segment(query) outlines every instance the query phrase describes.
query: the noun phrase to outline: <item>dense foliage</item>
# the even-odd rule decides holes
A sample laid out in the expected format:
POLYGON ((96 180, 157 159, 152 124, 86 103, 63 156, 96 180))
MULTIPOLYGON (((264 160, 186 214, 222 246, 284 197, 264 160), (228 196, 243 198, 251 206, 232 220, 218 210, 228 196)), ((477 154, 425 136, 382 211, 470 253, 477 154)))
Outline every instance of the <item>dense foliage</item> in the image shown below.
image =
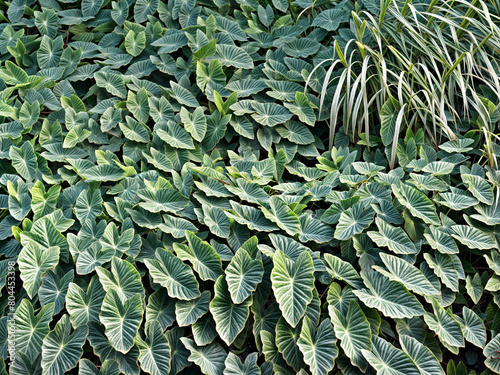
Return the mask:
POLYGON ((456 375, 500 373, 500 180, 497 139, 500 84, 497 64, 500 49, 499 8, 497 3, 435 0, 431 2, 272 0, 167 0, 14 0, 0 3, 0 117, 0 310, 5 312, 0 321, 0 374, 38 375, 199 374, 213 375, 304 374, 456 375))

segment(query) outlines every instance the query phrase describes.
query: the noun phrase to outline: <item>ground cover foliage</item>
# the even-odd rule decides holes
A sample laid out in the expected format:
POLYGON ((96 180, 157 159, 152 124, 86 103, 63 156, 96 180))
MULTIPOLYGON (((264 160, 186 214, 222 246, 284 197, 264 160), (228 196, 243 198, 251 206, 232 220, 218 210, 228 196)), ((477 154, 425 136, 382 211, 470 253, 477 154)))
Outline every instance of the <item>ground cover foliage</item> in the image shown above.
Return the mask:
POLYGON ((9 315, 0 319, 0 357, 12 359, 10 368, 1 361, 0 374, 207 374, 320 374, 455 375, 500 373, 500 252, 500 195, 496 137, 498 126, 498 3, 471 2, 288 1, 100 0, 16 0, 1 4, 0 133, 0 306, 5 315, 15 307, 15 342, 9 344, 9 315))

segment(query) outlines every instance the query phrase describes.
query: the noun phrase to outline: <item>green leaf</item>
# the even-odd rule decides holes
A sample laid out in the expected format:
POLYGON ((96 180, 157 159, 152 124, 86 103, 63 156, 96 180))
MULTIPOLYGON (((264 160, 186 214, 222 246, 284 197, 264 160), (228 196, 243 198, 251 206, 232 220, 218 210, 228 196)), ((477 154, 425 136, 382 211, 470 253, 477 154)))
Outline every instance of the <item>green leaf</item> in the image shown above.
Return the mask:
POLYGON ((462 318, 459 318, 463 333, 466 340, 480 348, 484 348, 486 344, 486 329, 483 321, 473 310, 469 309, 465 306, 463 306, 462 313, 462 318))
POLYGON ((383 220, 377 217, 375 221, 379 231, 368 231, 367 234, 378 246, 387 247, 396 254, 416 254, 417 250, 413 242, 408 237, 401 227, 394 227, 383 220))
POLYGON ((424 319, 429 328, 437 334, 441 342, 450 350, 454 347, 464 347, 464 337, 459 322, 455 319, 453 314, 445 309, 431 296, 432 307, 433 305, 434 314, 427 313, 424 315, 424 319))
POLYGON ((275 254, 273 260, 274 266, 271 275, 272 287, 278 303, 285 319, 292 327, 296 326, 304 314, 307 306, 313 297, 314 281, 314 266, 311 257, 308 252, 302 253, 295 262, 288 258, 282 251, 278 250, 275 254))
POLYGON ((16 313, 14 319, 16 330, 15 336, 16 342, 16 352, 24 353, 32 362, 41 352, 43 340, 49 332, 49 323, 51 322, 54 309, 54 304, 49 304, 42 307, 35 316, 34 307, 28 299, 22 299, 16 310, 16 313))
POLYGON ((105 296, 105 292, 101 284, 97 275, 92 277, 86 291, 73 282, 69 284, 68 291, 66 298, 66 308, 70 316, 71 323, 75 329, 79 327, 84 326, 90 321, 99 322, 99 316, 101 309, 102 302, 105 296))
POLYGON ((104 298, 100 315, 99 315, 101 323, 105 326, 105 333, 111 344, 115 349, 123 353, 127 353, 131 349, 134 344, 134 339, 142 322, 143 308, 141 294, 136 294, 123 301, 119 294, 114 290, 109 290, 106 294, 104 298))
POLYGON ((429 253, 425 253, 424 257, 429 267, 433 269, 435 274, 441 279, 444 284, 452 290, 458 292, 459 280, 459 274, 456 269, 454 261, 451 255, 447 254, 435 253, 435 259, 429 253))
MULTIPOLYGON (((28 74, 21 68, 16 65, 10 61, 6 61, 4 69, 0 70, 0 76, 6 84, 12 85, 16 85, 23 84, 28 82, 28 74)), ((10 26, 10 25, 6 27, 8 28, 10 26)))
MULTIPOLYGON (((147 90, 143 87, 135 94, 131 91, 128 92, 127 103, 127 107, 132 113, 136 119, 145 124, 149 117, 150 108, 149 105, 147 90)), ((128 116, 127 118, 127 124, 129 124, 128 116)), ((146 141, 149 141, 149 134, 146 141)))
POLYGON ((259 19, 262 24, 267 27, 269 27, 273 21, 274 17, 274 13, 272 7, 271 8, 268 4, 266 8, 262 7, 264 6, 259 5, 258 9, 258 13, 259 19))
POLYGON ((155 191, 147 189, 140 190, 137 195, 146 202, 142 202, 138 205, 146 210, 152 212, 177 212, 185 208, 189 204, 189 200, 179 192, 173 189, 168 188, 155 191))
POLYGON ((343 260, 333 255, 327 253, 324 256, 324 260, 328 273, 335 279, 341 280, 358 289, 362 289, 364 287, 363 280, 359 275, 354 267, 350 263, 343 260))
POLYGON ((197 345, 202 346, 209 344, 218 336, 215 326, 215 322, 213 318, 211 313, 209 312, 195 322, 192 327, 193 335, 195 341, 197 345))
POLYGON ((21 273, 21 278, 23 281, 23 287, 32 299, 37 294, 42 282, 42 278, 48 270, 54 268, 58 264, 60 251, 59 247, 49 247, 48 249, 44 249, 34 242, 29 242, 21 251, 18 258, 19 269, 21 273))
POLYGON ((500 373, 500 362, 498 359, 498 350, 500 350, 500 335, 497 333, 485 347, 482 354, 486 357, 484 364, 490 369, 496 373, 500 373))
POLYGON ((222 117, 219 111, 215 111, 207 120, 207 132, 204 139, 202 143, 203 148, 207 150, 212 150, 217 144, 224 136, 226 132, 227 125, 231 118, 231 115, 226 115, 222 117))
POLYGON ((156 132, 161 139, 171 146, 175 148, 192 150, 196 148, 195 147, 192 139, 188 132, 177 124, 169 120, 162 128, 157 128, 156 132))
POLYGON ((89 322, 89 331, 88 340, 93 348, 95 353, 104 361, 111 359, 117 362, 119 367, 119 370, 124 373, 138 374, 139 372, 138 360, 139 352, 136 346, 135 346, 126 354, 121 353, 113 348, 105 334, 105 328, 101 323, 93 322, 89 322))
POLYGON ((293 39, 290 41, 285 43, 282 47, 284 52, 288 55, 297 58, 305 58, 316 53, 321 46, 316 40, 309 38, 301 38, 299 39, 293 39))
POLYGON ((345 22, 346 18, 346 12, 340 9, 328 9, 323 11, 316 16, 313 21, 312 26, 320 27, 328 31, 333 31, 337 30, 340 25, 340 23, 345 22))
POLYGON ((111 260, 115 254, 115 250, 111 249, 103 249, 102 244, 95 242, 88 247, 80 252, 76 261, 76 270, 78 274, 83 275, 88 274, 92 272, 98 267, 111 260))
POLYGON ((63 315, 57 323, 54 329, 44 338, 42 348, 42 356, 41 365, 43 370, 43 374, 52 375, 62 375, 76 366, 78 361, 83 353, 83 348, 88 332, 88 326, 79 326, 71 335, 71 324, 67 315, 63 315))
POLYGON ((312 218, 312 216, 308 214, 303 214, 300 218, 302 230, 302 233, 299 238, 301 242, 313 241, 317 243, 323 243, 330 242, 334 237, 334 232, 333 228, 329 225, 324 223, 319 220, 312 218))
POLYGON ((419 269, 415 267, 406 261, 397 257, 382 253, 379 254, 388 271, 378 266, 374 265, 373 268, 391 280, 397 281, 404 285, 408 289, 418 294, 426 296, 429 295, 440 295, 441 292, 434 287, 419 269))
POLYGON ((231 261, 225 270, 226 278, 232 301, 237 304, 241 303, 249 297, 263 278, 264 272, 262 261, 256 259, 252 259, 247 251, 241 248, 235 253, 235 254, 231 261))
POLYGON ((135 4, 133 13, 134 15, 134 19, 136 23, 142 23, 148 20, 148 16, 153 15, 156 11, 159 5, 159 0, 138 0, 135 4))
POLYGON ((261 375, 261 370, 257 364, 258 357, 257 353, 252 353, 248 355, 245 359, 244 363, 242 363, 239 357, 233 353, 230 352, 227 357, 225 361, 225 368, 223 374, 226 375, 237 375, 241 374, 248 375, 261 375))
POLYGON ((69 285, 74 280, 74 271, 70 270, 64 274, 58 268, 54 271, 48 271, 44 277, 38 294, 41 305, 46 305, 53 302, 54 304, 54 312, 59 313, 65 306, 65 299, 69 285))
POLYGON ((227 282, 223 276, 220 276, 215 283, 215 295, 210 304, 210 311, 212 314, 216 324, 216 329, 220 337, 228 346, 232 344, 239 334, 245 328, 245 324, 249 316, 249 308, 253 302, 251 296, 241 303, 237 304, 233 303, 228 288, 227 282))
POLYGON ((221 114, 223 116, 225 116, 229 110, 231 106, 237 102, 237 100, 238 94, 235 92, 231 93, 228 98, 224 101, 219 93, 218 93, 215 89, 213 93, 214 99, 214 103, 215 103, 218 110, 221 114))
POLYGON ((61 189, 61 186, 52 186, 46 193, 45 187, 42 181, 37 181, 31 189, 31 193, 32 197, 31 205, 34 215, 34 221, 42 217, 51 213, 55 210, 61 189))
POLYGON ((279 227, 265 217, 262 211, 257 209, 253 207, 240 204, 233 201, 229 201, 233 210, 226 210, 225 213, 230 219, 233 219, 237 222, 242 225, 246 225, 249 229, 254 230, 261 232, 269 232, 274 231, 279 229, 279 227))
POLYGON ((112 6, 111 15, 112 19, 116 22, 117 25, 122 26, 125 21, 127 18, 129 11, 128 4, 125 0, 121 0, 117 2, 112 2, 112 6))
POLYGON ((476 273, 473 278, 469 275, 467 275, 466 280, 466 288, 467 292, 471 298, 474 303, 477 304, 481 298, 483 293, 483 287, 481 279, 479 273, 476 273))
POLYGON ((30 129, 38 120, 40 113, 40 106, 39 102, 35 100, 33 103, 24 102, 20 109, 19 116, 19 120, 25 129, 30 129))
POLYGON ((78 143, 84 142, 92 133, 92 132, 86 129, 85 130, 83 125, 77 125, 70 130, 64 139, 63 148, 71 148, 75 147, 78 143))
POLYGON ((189 111, 182 106, 180 113, 181 119, 183 123, 185 128, 189 133, 196 141, 201 142, 204 138, 207 131, 207 122, 204 113, 204 109, 200 107, 195 109, 192 114, 188 112, 189 111))
POLYGON ((496 275, 500 275, 500 254, 495 250, 491 250, 490 256, 489 256, 485 254, 484 256, 489 267, 494 271, 496 275))
POLYGON ((279 10, 286 13, 288 9, 289 5, 288 1, 284 0, 273 0, 273 5, 279 10))
POLYGON ((178 257, 183 260, 189 260, 193 265, 193 267, 202 280, 217 280, 219 276, 223 274, 221 261, 220 257, 212 246, 206 242, 200 239, 197 235, 190 231, 186 231, 186 237, 188 241, 188 246, 177 244, 174 245, 174 249, 178 257))
POLYGON ((12 164, 16 170, 22 177, 28 181, 31 181, 35 179, 36 173, 38 167, 37 158, 31 142, 24 142, 19 148, 14 146, 10 147, 9 156, 12 161, 12 164))
MULTIPOLYGON (((275 128, 282 138, 283 137, 287 139, 291 142, 301 145, 307 145, 312 143, 316 140, 313 135, 309 129, 303 124, 297 121, 289 120, 283 126, 278 126, 275 128)), ((292 109, 292 113, 294 113, 292 109)))
POLYGON ((117 96, 120 98, 127 98, 127 91, 125 87, 123 79, 121 75, 112 73, 96 72, 94 76, 97 86, 105 89, 112 94, 117 96))
POLYGON ((497 242, 488 235, 480 230, 476 228, 465 225, 453 225, 452 228, 455 233, 450 235, 464 245, 472 249, 477 249, 486 250, 494 248, 497 248, 497 242))
POLYGON ((86 358, 82 358, 79 362, 79 375, 118 375, 120 371, 118 364, 114 359, 108 359, 103 361, 99 369, 97 368, 95 364, 86 358))
MULTIPOLYGON (((261 188, 259 184, 255 183, 242 179, 236 179, 237 186, 226 185, 227 190, 228 190, 235 195, 239 196, 243 200, 253 203, 268 202, 270 199, 266 192, 261 188)), ((275 205, 281 205, 275 202, 275 205)))
POLYGON ((351 300, 347 314, 343 314, 332 305, 328 306, 329 315, 334 326, 335 334, 340 341, 340 345, 344 352, 350 359, 352 364, 362 370, 360 371, 365 371, 367 367, 367 363, 362 354, 362 350, 371 350, 372 346, 372 334, 368 320, 356 301, 351 300))
POLYGON ((305 94, 301 92, 295 92, 295 103, 284 103, 285 107, 289 109, 292 113, 298 116, 300 121, 309 125, 314 126, 316 119, 316 117, 313 109, 313 105, 305 94))
POLYGON ((272 127, 279 124, 283 124, 291 118, 292 114, 284 107, 278 104, 272 103, 261 103, 256 101, 252 101, 251 104, 255 112, 252 116, 254 120, 263 125, 272 127))
MULTIPOLYGON (((16 117, 16 112, 15 108, 12 107, 7 104, 0 101, 0 115, 2 116, 9 117, 15 119, 16 117)), ((18 123, 20 124, 22 128, 21 131, 21 133, 23 129, 22 124, 18 123)), ((12 138, 18 138, 19 136, 15 137, 12 138)))
POLYGON ((300 335, 301 325, 303 324, 299 324, 295 327, 290 326, 282 316, 278 321, 275 329, 276 337, 276 345, 283 358, 289 366, 293 367, 295 371, 298 371, 306 366, 305 362, 303 360, 303 356, 297 344, 300 335))
POLYGON ((100 239, 103 249, 109 249, 113 250, 113 254, 119 255, 127 251, 130 247, 130 245, 134 238, 134 228, 126 229, 122 229, 121 234, 120 234, 116 225, 113 222, 107 225, 103 235, 100 239))
POLYGON ((462 190, 451 187, 452 192, 439 193, 438 195, 439 199, 435 200, 440 204, 458 211, 463 210, 475 205, 479 203, 475 198, 471 196, 466 192, 462 190))
POLYGON ((264 207, 261 208, 263 213, 266 218, 272 221, 278 225, 282 229, 292 236, 301 232, 301 226, 299 218, 297 216, 289 207, 283 200, 280 196, 275 195, 270 198, 269 199, 270 208, 268 209, 264 207))
POLYGON ((439 148, 451 154, 454 153, 463 153, 472 150, 472 147, 467 147, 474 143, 474 140, 470 138, 464 138, 462 139, 457 139, 446 142, 440 145, 439 144, 439 148))
POLYGON ((230 223, 228 218, 222 209, 218 207, 210 207, 203 205, 202 210, 203 208, 204 220, 205 224, 209 227, 210 231, 217 236, 224 238, 228 238, 230 231, 230 223))
POLYGON ((352 237, 356 234, 361 233, 365 229, 369 227, 372 222, 374 218, 374 210, 370 207, 363 207, 363 204, 358 203, 348 209, 341 214, 338 224, 335 231, 335 238, 341 240, 346 240, 352 237))
POLYGON ((161 231, 171 234, 175 238, 180 238, 184 237, 187 230, 194 232, 198 229, 189 221, 184 219, 169 215, 163 215, 164 223, 158 226, 161 231))
POLYGON ((195 107, 195 108, 199 107, 199 104, 195 97, 190 91, 171 80, 170 85, 172 90, 175 96, 175 97, 180 104, 183 105, 190 107, 195 107))
POLYGON ((419 370, 422 375, 445 375, 445 374, 439 362, 429 348, 421 343, 413 337, 405 335, 400 335, 399 339, 403 350, 413 361, 419 370))
POLYGON ((64 44, 62 36, 52 39, 45 34, 42 38, 39 49, 37 51, 37 61, 40 69, 52 68, 57 66, 63 52, 63 44, 64 44))
POLYGON ((493 275, 488 281, 485 287, 486 290, 495 292, 496 291, 500 290, 500 278, 497 274, 493 274, 493 275))
POLYGON ((395 137, 396 127, 398 120, 398 115, 401 108, 401 105, 395 98, 391 97, 383 104, 380 115, 381 121, 381 128, 380 132, 382 140, 384 146, 389 146, 393 141, 395 137))
POLYGON ((21 232, 21 244, 26 245, 30 242, 36 242, 38 246, 46 250, 51 247, 59 247, 60 251, 60 259, 67 262, 68 256, 68 245, 64 236, 56 228, 48 216, 35 221, 30 229, 31 230, 21 232))
POLYGON ((139 359, 142 369, 152 375, 159 375, 168 374, 170 369, 170 349, 167 338, 164 335, 161 325, 155 320, 145 328, 146 337, 143 339, 138 336, 136 338, 136 342, 139 349, 139 359))
POLYGON ((159 322, 163 332, 167 328, 172 325, 175 320, 175 305, 177 300, 169 297, 165 288, 161 288, 149 295, 148 303, 146 307, 146 322, 145 326, 147 327, 154 322, 159 322))
POLYGON ((188 326, 194 323, 202 316, 208 311, 210 299, 210 291, 205 291, 197 298, 192 300, 186 301, 180 300, 176 302, 175 306, 175 310, 176 320, 179 326, 188 326))
POLYGON ((372 271, 368 272, 362 272, 362 276, 365 284, 368 288, 363 290, 353 290, 354 294, 365 304, 380 311, 385 315, 392 318, 410 318, 414 316, 419 316, 424 314, 424 310, 422 306, 415 296, 408 292, 406 288, 398 282, 393 281, 379 273, 372 271))
POLYGON ((223 375, 224 365, 227 355, 221 346, 217 342, 206 346, 196 346, 193 340, 182 336, 181 340, 184 345, 190 352, 189 361, 194 363, 199 366, 202 372, 207 375, 223 375))
POLYGON ((370 364, 377 372, 377 374, 398 375, 420 375, 420 371, 415 364, 407 354, 401 350, 397 349, 385 340, 377 336, 372 337, 373 342, 373 346, 371 351, 364 349, 361 351, 370 364))
POLYGON ((436 213, 436 210, 434 206, 427 196, 421 192, 407 185, 401 183, 399 185, 392 185, 392 189, 399 202, 405 207, 415 216, 424 220, 427 224, 440 225, 440 221, 436 213))
POLYGON ((479 176, 468 174, 462 174, 461 177, 464 183, 475 198, 477 198, 479 201, 488 205, 492 205, 494 200, 493 191, 491 186, 486 180, 479 176))
POLYGON ((194 299, 200 296, 199 286, 191 268, 170 252, 162 249, 156 249, 156 259, 145 259, 145 263, 154 281, 167 289, 168 295, 172 298, 176 298, 186 300, 194 299))
POLYGON ((455 254, 459 253, 459 250, 457 246, 452 237, 441 228, 437 228, 433 226, 429 226, 429 233, 424 233, 424 235, 429 244, 432 248, 437 250, 442 253, 455 254))
POLYGON ((85 17, 94 17, 99 11, 104 1, 100 0, 82 0, 81 7, 82 11, 82 15, 85 17))
POLYGON ((334 330, 332 325, 328 319, 323 320, 316 331, 316 328, 307 315, 304 319, 299 339, 297 343, 301 351, 304 355, 304 361, 309 365, 313 375, 326 375, 333 369, 338 352, 334 330))
POLYGON ((141 54, 144 49, 145 49, 146 45, 146 36, 144 30, 136 34, 133 30, 129 30, 125 38, 125 48, 127 52, 131 55, 135 57, 141 54))
POLYGON ((217 51, 214 58, 220 61, 223 66, 232 66, 236 68, 247 69, 253 69, 254 65, 253 60, 249 54, 243 49, 239 47, 233 45, 227 44, 217 44, 217 51))
POLYGON ((116 292, 123 302, 138 293, 144 298, 144 287, 141 281, 141 276, 135 267, 130 263, 115 256, 111 262, 111 272, 101 267, 96 269, 100 281, 106 292, 113 290, 116 292))
POLYGON ((429 163, 422 168, 422 171, 434 175, 449 175, 453 170, 455 165, 452 163, 441 161, 436 161, 429 163))
POLYGON ((92 219, 97 216, 101 214, 102 210, 102 199, 99 189, 92 192, 89 190, 83 190, 79 195, 76 201, 75 208, 75 214, 79 221, 82 223, 89 219, 92 219))

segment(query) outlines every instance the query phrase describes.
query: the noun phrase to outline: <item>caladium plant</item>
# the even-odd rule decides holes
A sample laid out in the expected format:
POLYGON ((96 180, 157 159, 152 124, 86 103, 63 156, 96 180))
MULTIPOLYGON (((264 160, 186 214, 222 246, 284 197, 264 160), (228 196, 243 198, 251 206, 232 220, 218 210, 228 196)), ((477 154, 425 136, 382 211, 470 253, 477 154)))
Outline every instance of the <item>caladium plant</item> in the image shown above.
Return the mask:
MULTIPOLYGON (((417 20, 442 20, 441 40, 452 34, 463 44, 473 24, 475 35, 489 34, 486 40, 448 66, 440 87, 476 54, 478 63, 498 58, 498 7, 480 2, 451 8, 471 20, 455 26, 447 17, 451 5, 442 0, 431 5, 370 1, 201 1, 49 1, 15 0, 1 5, 0 34, 0 290, 0 350, 0 374, 84 375, 247 374, 500 374, 500 252, 500 175, 497 169, 498 148, 492 135, 499 117, 494 82, 478 91, 474 85, 463 91, 450 89, 448 98, 471 92, 469 125, 444 110, 430 117, 458 128, 437 138, 425 120, 405 118, 421 110, 396 92, 394 83, 365 103, 370 82, 362 80, 375 67, 357 48, 375 55, 379 23, 399 37, 408 27, 393 25, 410 11, 417 20), (371 127, 351 127, 355 117, 374 120, 371 127), (335 132, 335 121, 342 105, 345 123, 335 132), (374 103, 382 110, 356 116, 374 103)), ((408 47, 395 43, 391 51, 408 47)), ((424 73, 423 63, 412 68, 424 73)))

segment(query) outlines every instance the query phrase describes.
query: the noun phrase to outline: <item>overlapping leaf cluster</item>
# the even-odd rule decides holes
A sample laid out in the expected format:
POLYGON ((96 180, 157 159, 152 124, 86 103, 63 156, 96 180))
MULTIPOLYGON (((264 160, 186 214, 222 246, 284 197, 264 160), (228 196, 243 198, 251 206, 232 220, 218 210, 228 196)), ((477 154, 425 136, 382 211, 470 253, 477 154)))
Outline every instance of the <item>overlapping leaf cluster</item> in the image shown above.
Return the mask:
POLYGON ((0 39, 0 117, 0 216, 0 306, 5 313, 12 311, 9 296, 15 295, 15 335, 9 337, 10 315, 0 319, 0 358, 11 358, 10 374, 225 374, 444 374, 467 373, 467 368, 500 374, 500 300, 500 231, 499 172, 481 165, 479 133, 430 147, 422 130, 405 130, 405 139, 373 127, 368 148, 365 133, 355 145, 344 131, 336 133, 335 147, 328 151, 328 113, 319 113, 320 97, 325 97, 324 78, 342 74, 317 64, 335 56, 335 42, 347 44, 357 36, 350 10, 380 12, 379 3, 286 2, 169 0, 105 1, 12 0, 2 16, 0 39), (390 169, 383 137, 393 139, 397 165, 390 169), (17 282, 10 281, 11 270, 17 275, 17 282))

